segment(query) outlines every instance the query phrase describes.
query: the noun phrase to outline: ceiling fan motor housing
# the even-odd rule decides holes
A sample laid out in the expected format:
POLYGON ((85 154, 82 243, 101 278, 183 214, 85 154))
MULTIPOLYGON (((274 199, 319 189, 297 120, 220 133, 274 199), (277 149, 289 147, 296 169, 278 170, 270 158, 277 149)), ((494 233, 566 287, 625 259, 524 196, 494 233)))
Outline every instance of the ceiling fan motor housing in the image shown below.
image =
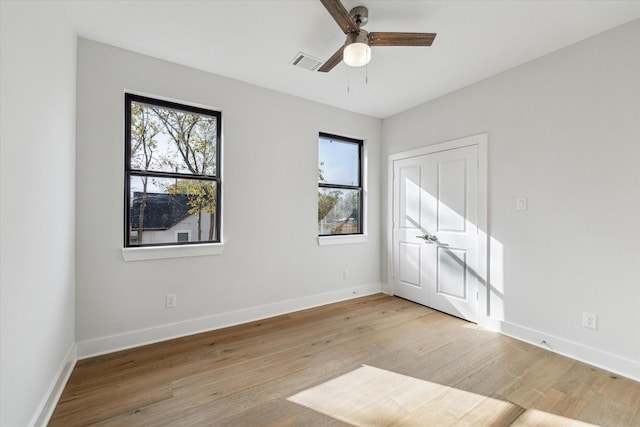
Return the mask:
POLYGON ((369 33, 365 30, 361 30, 360 32, 356 33, 351 33, 347 34, 346 45, 348 45, 354 43, 361 43, 369 45, 369 33))

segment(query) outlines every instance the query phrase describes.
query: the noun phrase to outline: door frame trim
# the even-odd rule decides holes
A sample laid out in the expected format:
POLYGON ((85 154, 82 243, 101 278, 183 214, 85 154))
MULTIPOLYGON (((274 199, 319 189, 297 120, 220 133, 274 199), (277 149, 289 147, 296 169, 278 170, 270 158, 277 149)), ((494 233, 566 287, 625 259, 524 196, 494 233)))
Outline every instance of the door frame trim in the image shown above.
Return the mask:
POLYGON ((393 277, 394 271, 393 236, 394 166, 395 161, 474 145, 478 147, 478 255, 478 297, 477 324, 482 325, 487 323, 490 312, 488 290, 489 235, 488 224, 488 133, 483 133, 444 142, 436 143, 410 150, 397 153, 393 153, 388 156, 387 183, 387 242, 386 246, 387 254, 387 287, 391 295, 395 294, 393 277))

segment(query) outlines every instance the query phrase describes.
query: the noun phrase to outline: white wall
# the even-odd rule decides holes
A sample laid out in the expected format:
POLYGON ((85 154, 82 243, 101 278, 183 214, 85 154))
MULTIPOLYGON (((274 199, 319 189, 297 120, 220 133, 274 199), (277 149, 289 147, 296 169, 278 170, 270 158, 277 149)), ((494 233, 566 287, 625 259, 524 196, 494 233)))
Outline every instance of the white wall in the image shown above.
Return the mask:
POLYGON ((68 361, 73 359, 74 344, 75 230, 75 81, 76 39, 61 2, 17 2, 1 1, 1 30, 1 142, 0 299, 0 358, 0 425, 8 427, 30 425, 43 420, 52 403, 51 396, 57 381, 70 367, 68 361))
POLYGON ((253 315, 270 314, 269 310, 251 310, 270 304, 284 309, 312 301, 323 302, 322 294, 352 296, 352 288, 380 289, 379 253, 380 149, 381 121, 137 54, 80 38, 78 45, 77 224, 77 305, 76 329, 80 356, 187 332, 216 326, 214 316, 245 309, 235 320, 242 321, 253 315), (124 93, 126 89, 207 106, 223 111, 223 228, 224 251, 222 255, 132 262, 125 262, 122 257, 123 211, 124 93), (368 200, 369 227, 367 244, 317 246, 317 165, 318 135, 320 131, 365 139, 369 151, 368 200), (166 293, 177 294, 177 309, 164 309, 166 293), (350 279, 343 280, 344 268, 350 269, 350 279), (294 300, 291 305, 281 303, 294 300))
POLYGON ((491 313, 497 327, 508 333, 536 343, 544 339, 559 351, 640 379, 640 78, 640 21, 635 21, 384 120, 382 156, 418 147, 485 132, 489 133, 489 231, 491 235, 491 313), (598 331, 591 331, 581 327, 582 311, 598 314, 598 331), (525 212, 516 211, 515 198, 528 197, 529 210, 525 212))

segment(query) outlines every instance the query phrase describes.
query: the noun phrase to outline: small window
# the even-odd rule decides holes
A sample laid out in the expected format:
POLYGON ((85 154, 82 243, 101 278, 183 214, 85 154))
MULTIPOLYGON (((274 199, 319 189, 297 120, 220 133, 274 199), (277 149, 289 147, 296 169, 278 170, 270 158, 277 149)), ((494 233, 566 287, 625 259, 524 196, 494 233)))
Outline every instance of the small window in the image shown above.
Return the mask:
POLYGON ((363 141, 321 133, 319 137, 318 188, 318 236, 362 234, 363 202, 362 177, 362 161, 363 141))
POLYGON ((190 240, 189 235, 190 237, 190 232, 188 231, 180 231, 176 232, 176 241, 179 242, 187 242, 190 240))
POLYGON ((220 158, 221 112, 130 94, 125 94, 125 205, 125 247, 155 246, 220 242, 221 195, 220 158))

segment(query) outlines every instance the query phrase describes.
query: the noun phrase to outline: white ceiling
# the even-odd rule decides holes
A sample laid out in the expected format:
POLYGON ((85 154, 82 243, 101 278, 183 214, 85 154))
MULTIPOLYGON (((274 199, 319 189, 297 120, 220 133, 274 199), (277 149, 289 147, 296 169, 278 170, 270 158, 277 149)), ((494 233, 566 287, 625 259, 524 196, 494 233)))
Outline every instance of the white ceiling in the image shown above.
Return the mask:
POLYGON ((369 9, 368 31, 437 32, 433 47, 374 47, 367 70, 369 83, 365 83, 365 67, 353 69, 341 63, 329 73, 311 72, 289 64, 299 50, 326 61, 344 42, 345 36, 318 0, 197 0, 169 0, 159 1, 137 0, 66 0, 65 4, 78 34, 83 37, 344 109, 380 118, 384 118, 609 29, 640 17, 640 0, 544 1, 540 0, 456 1, 342 0, 347 10, 362 4, 369 9))

